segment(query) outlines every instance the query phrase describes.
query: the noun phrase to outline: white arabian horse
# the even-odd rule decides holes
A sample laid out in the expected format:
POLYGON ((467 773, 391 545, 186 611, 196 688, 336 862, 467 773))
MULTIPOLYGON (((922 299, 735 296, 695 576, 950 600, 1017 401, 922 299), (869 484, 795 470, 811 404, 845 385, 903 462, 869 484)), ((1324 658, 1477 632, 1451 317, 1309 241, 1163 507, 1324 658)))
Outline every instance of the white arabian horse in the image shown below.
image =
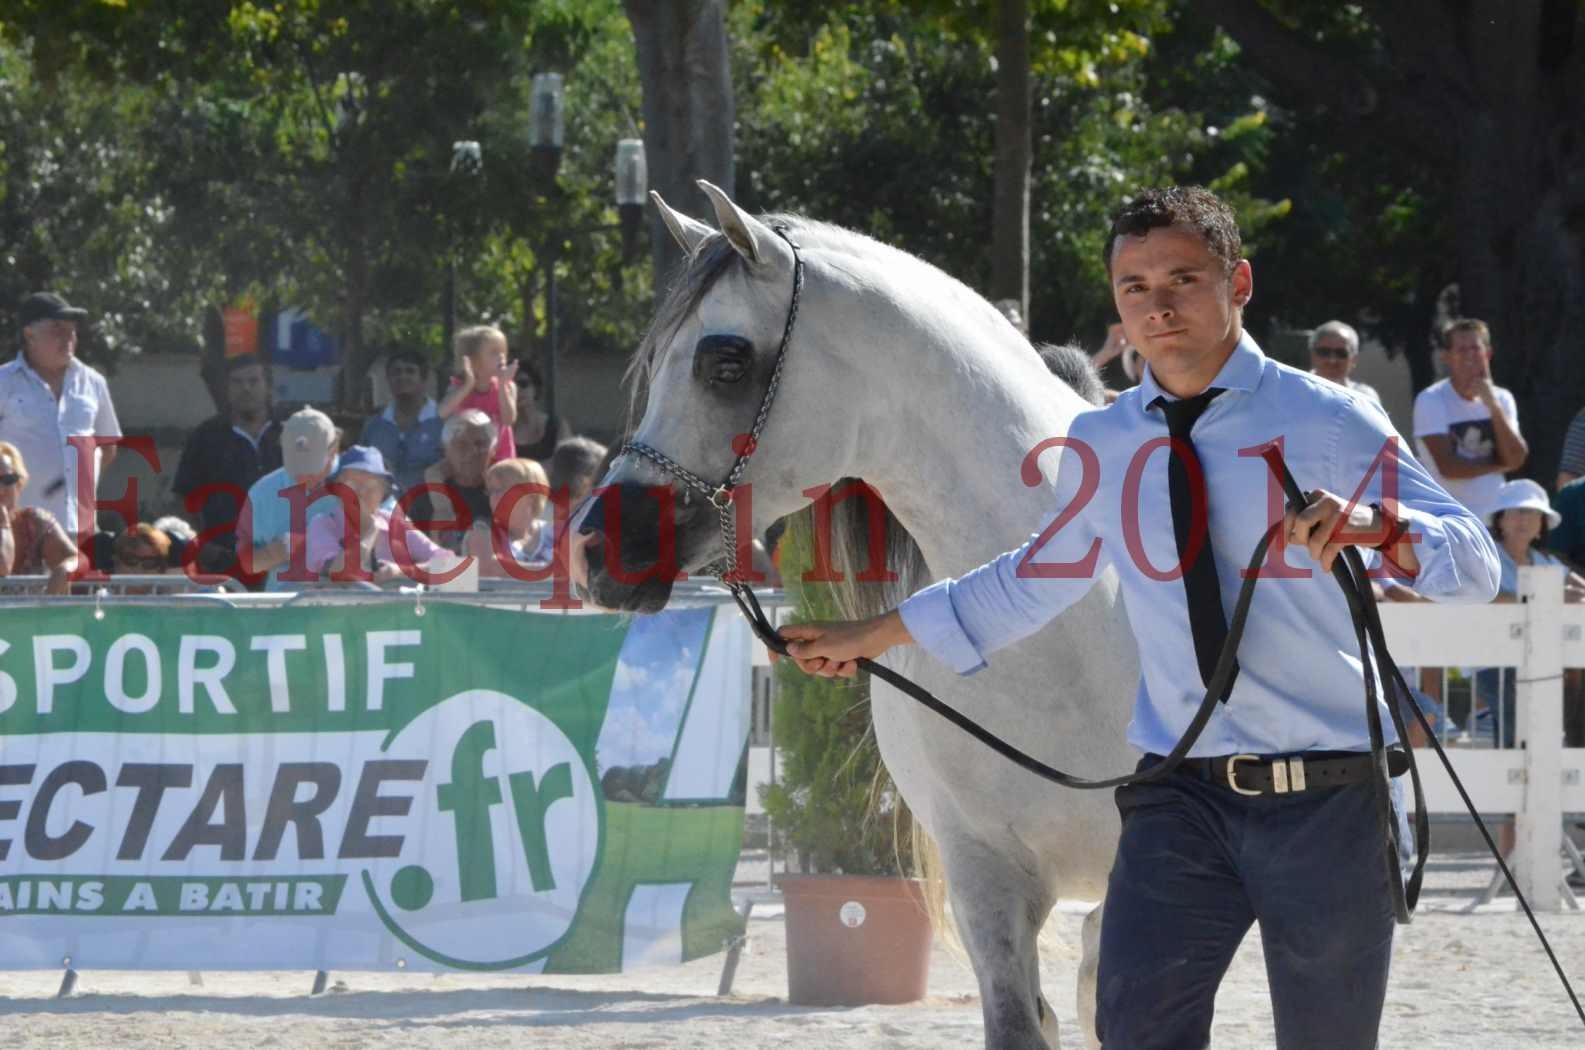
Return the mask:
MULTIPOLYGON (((803 256, 804 284, 780 381, 742 482, 751 485, 753 533, 808 504, 805 490, 846 477, 860 477, 879 493, 901 526, 888 552, 901 577, 869 602, 876 611, 934 579, 958 575, 1023 542, 1052 511, 1048 485, 1020 476, 1025 457, 1042 440, 1063 434, 1086 403, 1051 374, 1021 334, 978 294, 917 258, 849 231, 795 217, 778 219, 803 256)), ((1040 991, 1036 937, 1057 898, 1100 900, 1120 829, 1111 793, 1064 790, 1021 770, 916 702, 876 680, 871 708, 881 755, 905 799, 941 850, 951 908, 981 989, 987 1046, 1003 1050, 1059 1046, 1058 1021, 1040 991)), ((638 423, 631 437, 714 484, 727 477, 767 388, 793 296, 795 252, 775 229, 743 212, 715 186, 700 182, 714 206, 720 232, 656 203, 690 261, 661 308, 633 366, 638 423)), ((1133 768, 1123 734, 1138 678, 1137 655, 1112 576, 1106 575, 1084 599, 1038 634, 996 655, 989 668, 963 679, 914 650, 892 652, 885 661, 992 731, 1049 764, 1086 776, 1110 775, 1133 768)), ((719 557, 724 545, 715 507, 642 455, 619 456, 603 484, 618 487, 621 521, 613 523, 607 494, 580 528, 606 528, 609 542, 586 545, 587 594, 603 607, 648 613, 666 604, 670 579, 634 579, 670 543, 680 569, 695 573, 719 557)), ((1077 1019, 1092 1046, 1099 906, 1085 920, 1077 1019)), ((1059 451, 1053 448, 1040 463, 1049 478, 1059 451)))

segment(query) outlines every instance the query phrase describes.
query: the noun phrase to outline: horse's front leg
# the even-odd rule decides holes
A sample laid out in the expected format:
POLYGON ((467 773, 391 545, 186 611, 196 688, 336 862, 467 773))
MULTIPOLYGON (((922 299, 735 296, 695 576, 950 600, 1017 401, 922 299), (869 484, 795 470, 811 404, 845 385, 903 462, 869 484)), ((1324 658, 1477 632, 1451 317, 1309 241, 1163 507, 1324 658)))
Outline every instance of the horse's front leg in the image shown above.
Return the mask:
POLYGON ((956 925, 973 964, 982 999, 986 1046, 992 1050, 1055 1050, 1061 1045, 1057 1019, 1040 993, 1037 936, 1053 904, 1047 888, 1036 875, 980 841, 957 840, 945 835, 940 842, 956 925))

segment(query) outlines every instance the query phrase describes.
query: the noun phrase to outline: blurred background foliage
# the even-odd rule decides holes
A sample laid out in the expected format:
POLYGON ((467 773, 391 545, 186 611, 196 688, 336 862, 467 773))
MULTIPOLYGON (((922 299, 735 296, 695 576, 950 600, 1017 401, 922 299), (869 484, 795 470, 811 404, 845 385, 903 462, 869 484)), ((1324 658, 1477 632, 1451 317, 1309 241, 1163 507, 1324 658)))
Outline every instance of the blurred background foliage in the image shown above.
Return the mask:
MULTIPOLYGON (((658 284, 642 254, 624 261, 619 238, 577 232, 615 222, 611 163, 616 140, 644 132, 632 28, 619 0, 277 0, 14 0, 0 21, 0 297, 56 287, 93 309, 86 350, 104 363, 140 350, 199 349, 214 308, 241 297, 305 308, 352 347, 355 368, 389 345, 413 346, 440 358, 446 260, 456 263, 460 318, 504 323, 519 347, 542 354, 545 239, 559 236, 562 353, 622 353, 637 344, 658 284), (566 147, 557 185, 534 171, 526 139, 529 81, 544 69, 566 75, 566 147), (471 176, 450 170, 453 142, 479 141, 483 170, 471 176)), ((1097 347, 1113 314, 1100 256, 1108 214, 1135 188, 1165 181, 1203 181, 1234 202, 1261 276, 1251 325, 1299 324, 1344 314, 1421 358, 1436 293, 1457 275, 1450 256, 1428 248, 1445 235, 1446 187, 1429 161, 1360 145, 1352 114, 1284 103, 1229 36, 1184 0, 1030 0, 1032 97, 1031 336, 1097 347)), ((738 198, 751 209, 800 211, 899 244, 980 289, 989 281, 997 6, 988 0, 737 1, 726 8, 735 97, 738 198)), ((1357 7, 1267 3, 1342 55, 1381 49, 1380 31, 1357 7)), ((702 198, 670 202, 698 215, 702 198)), ((5 310, 0 337, 15 345, 5 310)))

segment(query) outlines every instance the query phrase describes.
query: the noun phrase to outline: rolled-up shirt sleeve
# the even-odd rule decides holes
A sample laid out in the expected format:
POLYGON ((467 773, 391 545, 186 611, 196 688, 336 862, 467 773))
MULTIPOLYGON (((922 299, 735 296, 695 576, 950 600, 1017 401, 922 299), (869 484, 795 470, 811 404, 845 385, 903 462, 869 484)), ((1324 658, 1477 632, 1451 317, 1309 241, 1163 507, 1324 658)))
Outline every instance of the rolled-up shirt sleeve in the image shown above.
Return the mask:
POLYGON ((1499 593, 1500 564, 1494 540, 1478 516, 1445 491, 1430 475, 1381 411, 1363 403, 1344 407, 1339 423, 1338 494, 1348 497, 1369 476, 1358 503, 1381 503, 1407 523, 1420 567, 1417 576, 1408 583, 1416 592, 1438 601, 1488 603, 1499 593), (1389 469, 1387 455, 1395 455, 1395 464, 1389 469))
POLYGON ((1032 634, 1084 596, 1092 587, 1107 563, 1104 549, 1081 510, 1048 536, 1047 531, 1071 502, 1081 470, 1075 455, 1064 453, 1054 489, 1055 508, 1021 547, 1007 552, 959 578, 940 581, 904 600, 898 611, 916 644, 959 674, 969 674, 985 666, 989 654, 1032 634))

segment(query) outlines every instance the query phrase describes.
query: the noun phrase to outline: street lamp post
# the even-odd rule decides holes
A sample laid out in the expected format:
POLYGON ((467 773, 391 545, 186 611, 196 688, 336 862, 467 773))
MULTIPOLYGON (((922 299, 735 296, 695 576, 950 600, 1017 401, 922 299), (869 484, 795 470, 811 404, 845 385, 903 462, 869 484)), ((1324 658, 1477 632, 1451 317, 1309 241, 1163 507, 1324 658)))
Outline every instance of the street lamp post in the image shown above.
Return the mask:
POLYGON ((648 185, 646 156, 642 139, 628 138, 617 141, 615 164, 615 198, 619 213, 623 242, 623 256, 625 261, 632 257, 642 225, 648 185))
MULTIPOLYGON (((564 97, 562 76, 557 73, 539 73, 532 78, 530 144, 537 167, 548 177, 553 198, 559 196, 557 177, 563 147, 564 125, 564 97)), ((545 238, 544 264, 546 271, 546 349, 543 368, 546 388, 543 392, 545 410, 552 426, 557 418, 557 332, 556 269, 561 239, 561 233, 553 227, 545 238)))
MULTIPOLYGON (((541 255, 545 269, 546 349, 544 357, 544 409, 551 420, 557 417, 557 327, 558 315, 556 271, 563 240, 571 235, 621 229, 624 259, 630 258, 641 229, 647 188, 647 168, 643 143, 640 139, 622 139, 617 144, 615 162, 615 199, 621 223, 569 229, 553 224, 545 236, 541 255)), ((530 145, 537 174, 549 182, 551 201, 559 205, 560 188, 557 178, 563 147, 564 123, 564 88, 561 74, 543 73, 534 76, 531 92, 530 145)), ((559 207, 552 207, 552 215, 560 215, 559 207)))
MULTIPOLYGON (((456 326, 456 246, 453 226, 452 235, 448 236, 447 253, 447 273, 443 307, 444 353, 450 355, 456 326)), ((449 170, 451 176, 475 176, 482 170, 482 149, 477 141, 454 141, 449 170)), ((448 215, 453 209, 447 208, 448 215)))

